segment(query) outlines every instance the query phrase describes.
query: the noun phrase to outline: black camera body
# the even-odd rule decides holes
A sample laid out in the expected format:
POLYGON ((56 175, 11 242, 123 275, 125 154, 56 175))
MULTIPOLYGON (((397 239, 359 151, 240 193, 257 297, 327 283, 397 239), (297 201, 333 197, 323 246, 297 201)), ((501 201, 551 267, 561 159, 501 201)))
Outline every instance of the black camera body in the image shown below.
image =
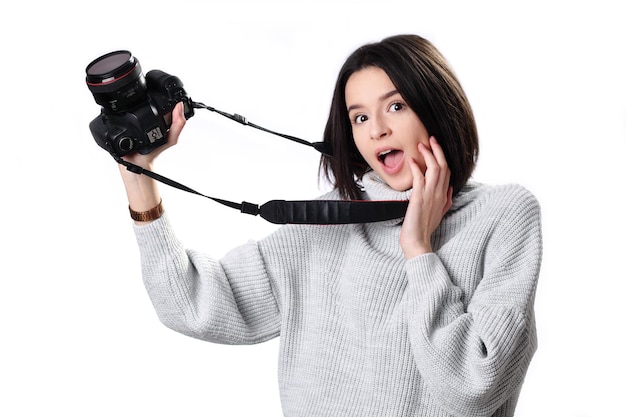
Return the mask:
POLYGON ((146 155, 167 142, 167 133, 171 125, 171 113, 178 102, 183 102, 184 114, 187 119, 194 115, 193 103, 186 93, 179 78, 159 70, 151 70, 144 76, 139 62, 129 51, 121 50, 104 55, 91 62, 86 69, 86 82, 96 102, 102 106, 100 115, 89 124, 90 130, 97 144, 104 149, 118 157, 135 152, 146 155))

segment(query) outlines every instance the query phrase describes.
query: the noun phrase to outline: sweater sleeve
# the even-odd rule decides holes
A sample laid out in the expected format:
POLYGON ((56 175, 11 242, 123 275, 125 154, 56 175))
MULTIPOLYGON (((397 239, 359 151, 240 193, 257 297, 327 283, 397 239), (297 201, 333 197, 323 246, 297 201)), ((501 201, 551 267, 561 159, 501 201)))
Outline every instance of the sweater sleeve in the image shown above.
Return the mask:
POLYGON ((163 215, 160 219, 145 226, 135 226, 135 232, 139 246, 144 283, 159 318, 165 326, 186 335, 211 342, 230 344, 249 344, 262 342, 277 336, 280 328, 280 315, 274 291, 256 244, 251 242, 233 250, 219 261, 184 247, 171 228, 167 215, 163 215))
POLYGON ((462 277, 479 282, 472 295, 465 294, 459 286, 455 286, 441 258, 435 253, 419 256, 407 262, 412 311, 411 316, 410 337, 418 369, 425 379, 430 392, 454 416, 490 416, 520 389, 528 367, 536 348, 536 333, 533 309, 536 285, 541 264, 542 246, 539 205, 533 196, 522 188, 507 205, 498 202, 496 210, 491 210, 482 220, 489 223, 487 242, 472 249, 483 253, 474 257, 482 260, 482 277, 462 277))

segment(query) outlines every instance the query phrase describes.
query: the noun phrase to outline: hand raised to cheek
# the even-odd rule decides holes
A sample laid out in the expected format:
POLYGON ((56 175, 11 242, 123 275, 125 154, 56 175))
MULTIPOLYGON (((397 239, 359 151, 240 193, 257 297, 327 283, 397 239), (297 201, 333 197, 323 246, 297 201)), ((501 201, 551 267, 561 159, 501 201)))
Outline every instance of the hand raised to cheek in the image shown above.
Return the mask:
POLYGON ((431 235, 439 225, 443 217, 452 205, 452 188, 449 184, 450 180, 450 172, 442 149, 434 137, 430 137, 430 148, 420 143, 417 148, 423 156, 426 168, 424 174, 412 158, 408 161, 413 177, 413 187, 400 236, 400 244, 406 258, 409 259, 422 254, 432 252, 431 241, 431 235))

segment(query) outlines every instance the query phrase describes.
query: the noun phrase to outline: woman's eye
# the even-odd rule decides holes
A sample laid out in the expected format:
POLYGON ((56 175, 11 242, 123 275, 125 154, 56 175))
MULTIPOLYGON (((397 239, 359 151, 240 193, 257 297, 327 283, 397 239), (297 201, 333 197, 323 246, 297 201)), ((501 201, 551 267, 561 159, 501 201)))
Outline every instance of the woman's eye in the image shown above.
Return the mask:
POLYGON ((354 122, 355 124, 359 124, 364 122, 367 120, 367 116, 365 115, 358 115, 354 117, 354 122))
POLYGON ((399 102, 396 102, 390 105, 390 111, 395 112, 402 110, 404 108, 404 104, 399 102))

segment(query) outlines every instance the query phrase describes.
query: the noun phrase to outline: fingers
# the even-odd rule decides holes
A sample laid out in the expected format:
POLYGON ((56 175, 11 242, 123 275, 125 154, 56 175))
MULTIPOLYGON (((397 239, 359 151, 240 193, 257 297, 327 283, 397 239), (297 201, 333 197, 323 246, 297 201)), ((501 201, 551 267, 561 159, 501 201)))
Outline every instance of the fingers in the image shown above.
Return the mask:
POLYGON ((176 144, 181 133, 186 123, 186 119, 184 116, 184 107, 182 102, 178 102, 172 112, 172 122, 168 134, 168 142, 171 144, 176 144))
POLYGON ((167 134, 167 143, 157 148, 148 154, 144 155, 139 153, 132 153, 125 156, 124 159, 134 164, 150 169, 151 165, 158 156, 164 151, 177 143, 182 130, 186 122, 184 115, 184 110, 183 103, 179 102, 174 108, 171 115, 172 115, 171 124, 167 134))
POLYGON ((433 136, 430 138, 431 148, 434 156, 440 168, 444 171, 446 175, 443 179, 443 184, 447 186, 449 183, 450 173, 445 155, 442 148, 433 136))
POLYGON ((433 137, 429 139, 430 148, 424 144, 419 144, 418 149, 423 158, 425 169, 420 167, 415 159, 409 158, 408 162, 413 178, 413 189, 403 224, 400 237, 400 243, 406 258, 409 259, 414 256, 432 251, 430 240, 434 231, 439 225, 443 217, 452 205, 452 188, 449 184, 450 178, 450 172, 442 149, 433 137))
POLYGON ((409 165, 413 178, 413 187, 414 189, 421 188, 422 185, 424 181, 425 180, 424 175, 421 170, 417 163, 413 158, 409 158, 409 165))
POLYGON ((446 190, 449 185, 450 177, 450 173, 443 150, 434 137, 430 137, 429 141, 430 145, 430 150, 426 145, 419 143, 418 148, 419 152, 422 154, 426 168, 424 175, 426 182, 426 187, 433 188, 437 188, 441 190, 446 190))
POLYGON ((452 199, 453 191, 453 187, 449 186, 448 188, 447 197, 447 201, 442 212, 442 217, 449 211, 452 206, 452 199))

